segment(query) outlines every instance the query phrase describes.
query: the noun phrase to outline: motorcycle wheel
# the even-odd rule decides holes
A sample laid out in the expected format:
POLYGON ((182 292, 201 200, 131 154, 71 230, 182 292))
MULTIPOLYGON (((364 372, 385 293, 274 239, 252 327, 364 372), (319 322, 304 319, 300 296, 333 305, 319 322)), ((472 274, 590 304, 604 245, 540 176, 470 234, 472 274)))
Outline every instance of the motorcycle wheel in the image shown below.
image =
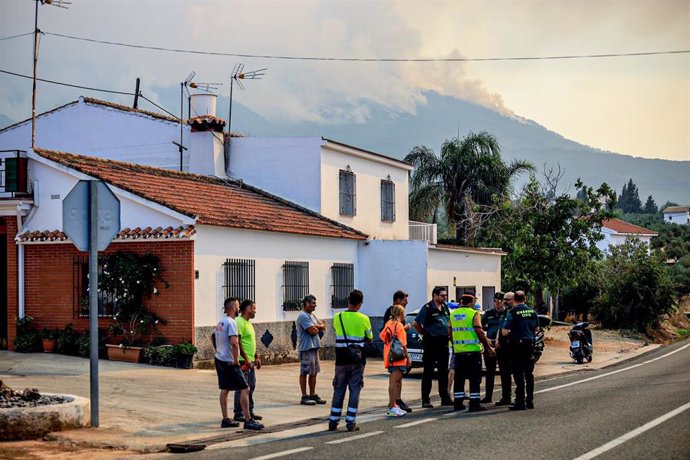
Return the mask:
POLYGON ((576 360, 577 364, 582 364, 583 360, 581 357, 577 357, 576 360))
POLYGON ((587 361, 590 362, 592 361, 592 356, 590 355, 587 357, 587 361))

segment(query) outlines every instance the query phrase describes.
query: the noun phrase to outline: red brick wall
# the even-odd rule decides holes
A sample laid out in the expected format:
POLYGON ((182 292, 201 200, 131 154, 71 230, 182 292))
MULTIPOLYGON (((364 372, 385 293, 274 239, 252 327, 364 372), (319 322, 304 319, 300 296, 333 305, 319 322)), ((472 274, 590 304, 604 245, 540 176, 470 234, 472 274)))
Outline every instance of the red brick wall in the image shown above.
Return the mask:
MULTIPOLYGON (((88 318, 74 318, 73 281, 73 257, 79 255, 88 256, 88 253, 80 252, 71 244, 30 244, 25 246, 25 302, 26 314, 34 317, 38 327, 61 328, 71 322, 76 330, 88 330, 88 318)), ((152 253, 159 257, 162 276, 170 285, 166 290, 163 285, 159 286, 160 296, 154 296, 145 302, 150 310, 168 322, 159 328, 168 342, 174 344, 184 341, 194 341, 194 250, 193 241, 156 241, 129 243, 112 243, 105 253, 110 254, 120 251, 138 254, 152 253)), ((101 318, 98 327, 107 328, 110 323, 109 319, 101 318)))
POLYGON ((17 246, 14 240, 17 233, 17 221, 15 215, 2 218, 6 226, 7 238, 7 298, 7 323, 8 349, 13 349, 13 340, 16 335, 16 322, 18 310, 18 295, 17 246))

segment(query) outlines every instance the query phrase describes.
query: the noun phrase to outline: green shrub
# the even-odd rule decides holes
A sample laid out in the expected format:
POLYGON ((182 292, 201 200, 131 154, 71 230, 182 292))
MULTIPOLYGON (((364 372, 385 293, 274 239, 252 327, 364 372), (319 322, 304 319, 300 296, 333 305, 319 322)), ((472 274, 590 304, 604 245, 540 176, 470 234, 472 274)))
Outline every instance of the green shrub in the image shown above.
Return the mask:
POLYGON ((601 292, 595 303, 593 312, 604 327, 619 329, 632 329, 643 333, 650 327, 657 325, 661 315, 667 314, 672 310, 676 297, 673 284, 664 265, 663 256, 657 253, 649 254, 647 245, 636 240, 630 240, 619 246, 612 246, 610 256, 602 262, 601 292))
POLYGON ((171 367, 175 365, 175 356, 174 347, 170 345, 161 345, 159 346, 149 346, 144 349, 144 362, 154 365, 171 366, 171 367))
POLYGON ((189 342, 183 342, 174 346, 174 351, 175 355, 180 355, 193 356, 198 350, 198 348, 189 342))
POLYGON ((42 351, 42 344, 39 332, 35 329, 34 318, 30 316, 26 316, 23 318, 17 319, 16 323, 17 331, 17 335, 13 340, 14 350, 17 352, 27 353, 32 352, 38 352, 42 351))
POLYGON ((75 356, 79 354, 79 349, 80 333, 74 330, 72 324, 70 323, 61 331, 57 341, 57 347, 56 351, 61 354, 70 355, 75 356))
POLYGON ((41 332, 41 338, 43 339, 47 339, 57 341, 59 337, 61 332, 59 328, 47 329, 49 328, 43 328, 41 332))

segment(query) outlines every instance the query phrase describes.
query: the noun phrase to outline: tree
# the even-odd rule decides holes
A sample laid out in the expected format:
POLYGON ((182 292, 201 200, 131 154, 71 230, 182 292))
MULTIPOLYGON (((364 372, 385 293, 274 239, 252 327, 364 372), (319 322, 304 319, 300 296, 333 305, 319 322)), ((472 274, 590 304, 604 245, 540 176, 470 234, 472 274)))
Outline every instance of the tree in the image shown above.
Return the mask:
POLYGON ((532 164, 526 161, 516 160, 507 165, 501 158, 499 142, 492 134, 481 132, 477 134, 471 133, 461 139, 446 140, 442 145, 440 157, 427 147, 418 145, 405 157, 405 161, 410 162, 416 167, 411 176, 410 207, 410 216, 415 220, 429 221, 439 208, 443 209, 450 227, 455 227, 456 239, 462 245, 473 241, 477 233, 486 223, 495 210, 496 205, 505 201, 510 195, 513 179, 521 172, 534 170, 532 164))
POLYGON ((679 206, 679 204, 671 201, 668 201, 662 205, 659 209, 660 214, 664 210, 669 207, 679 206))
POLYGON ((620 245, 611 247, 611 255, 602 262, 601 294, 595 302, 593 311, 597 318, 605 327, 631 329, 643 332, 657 324, 661 315, 669 313, 674 306, 675 296, 672 282, 665 268, 662 255, 649 252, 649 247, 638 240, 631 239, 620 245))
POLYGON ((503 248, 508 254, 503 260, 503 286, 512 290, 521 289, 534 293, 537 308, 543 308, 542 292, 545 288, 552 291, 574 285, 593 259, 601 257, 601 253, 595 244, 603 238, 601 231, 602 221, 611 216, 610 205, 615 202, 615 192, 605 183, 596 190, 583 184, 578 180, 576 187, 585 200, 580 200, 564 193, 549 201, 542 192, 542 187, 533 176, 525 187, 519 200, 513 203, 507 203, 503 206, 500 219, 495 219, 482 235, 482 243, 490 246, 503 248))
POLYGON ((643 213, 648 214, 655 214, 658 212, 658 208, 652 196, 653 195, 649 195, 643 209, 643 213))
POLYGON ((630 178, 628 183, 624 185, 621 194, 618 198, 618 203, 617 207, 625 213, 642 213, 642 205, 637 187, 630 178))

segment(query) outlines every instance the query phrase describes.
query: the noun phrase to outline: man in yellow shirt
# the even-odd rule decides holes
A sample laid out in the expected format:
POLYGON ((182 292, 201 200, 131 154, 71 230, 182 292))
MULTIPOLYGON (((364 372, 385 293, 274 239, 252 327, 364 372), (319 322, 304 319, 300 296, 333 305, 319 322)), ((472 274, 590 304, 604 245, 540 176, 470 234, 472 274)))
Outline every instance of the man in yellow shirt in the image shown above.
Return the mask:
MULTIPOLYGON (((240 338, 240 364, 242 371, 249 386, 249 398, 251 418, 254 420, 260 420, 263 418, 254 413, 254 404, 253 395, 256 384, 256 376, 255 371, 261 368, 261 362, 256 353, 256 337, 254 328, 250 320, 256 317, 256 304, 251 300, 244 300, 240 305, 240 314, 236 319, 238 334, 240 338)), ((240 403, 240 393, 236 390, 234 402, 234 420, 239 421, 244 420, 240 403)))

